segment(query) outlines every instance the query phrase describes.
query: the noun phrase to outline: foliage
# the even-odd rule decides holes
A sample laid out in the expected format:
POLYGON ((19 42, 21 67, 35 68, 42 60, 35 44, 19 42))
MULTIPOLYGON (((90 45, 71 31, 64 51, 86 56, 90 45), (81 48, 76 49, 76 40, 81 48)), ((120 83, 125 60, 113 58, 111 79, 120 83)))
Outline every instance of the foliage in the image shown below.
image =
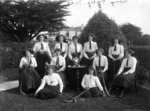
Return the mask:
POLYGON ((146 34, 141 37, 142 38, 137 39, 134 41, 133 42, 134 45, 140 45, 141 46, 150 45, 150 35, 146 34))
POLYGON ((108 18, 108 16, 100 11, 94 15, 88 22, 88 23, 84 28, 81 34, 81 42, 84 43, 88 40, 87 39, 88 33, 92 33, 97 37, 95 38, 98 44, 98 46, 104 48, 104 50, 108 51, 109 46, 111 45, 112 38, 115 38, 113 37, 119 36, 122 41, 125 42, 125 40, 126 40, 118 26, 114 21, 108 18))
POLYGON ((127 23, 122 25, 121 24, 120 28, 122 31, 127 40, 131 42, 131 43, 137 39, 141 38, 142 37, 142 33, 140 28, 136 26, 132 25, 134 24, 127 23))
POLYGON ((30 0, 26 1, 26 2, 22 0, 17 1, 11 0, 3 0, 5 1, 0 1, 0 7, 1 11, 0 18, 0 30, 5 33, 10 34, 11 37, 8 39, 6 40, 18 42, 23 42, 32 40, 35 36, 37 36, 39 32, 43 31, 48 30, 49 32, 61 29, 64 26, 62 22, 64 19, 63 17, 68 15, 68 11, 66 10, 68 5, 64 2, 66 1, 52 1, 54 2, 47 0, 30 0))

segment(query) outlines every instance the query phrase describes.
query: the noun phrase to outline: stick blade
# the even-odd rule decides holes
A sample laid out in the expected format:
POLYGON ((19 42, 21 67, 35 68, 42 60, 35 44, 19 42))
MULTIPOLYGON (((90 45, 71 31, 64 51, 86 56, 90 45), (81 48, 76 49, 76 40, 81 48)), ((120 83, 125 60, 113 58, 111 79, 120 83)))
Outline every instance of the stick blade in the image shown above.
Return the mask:
POLYGON ((72 99, 68 100, 64 99, 63 102, 68 103, 70 103, 74 101, 72 99))

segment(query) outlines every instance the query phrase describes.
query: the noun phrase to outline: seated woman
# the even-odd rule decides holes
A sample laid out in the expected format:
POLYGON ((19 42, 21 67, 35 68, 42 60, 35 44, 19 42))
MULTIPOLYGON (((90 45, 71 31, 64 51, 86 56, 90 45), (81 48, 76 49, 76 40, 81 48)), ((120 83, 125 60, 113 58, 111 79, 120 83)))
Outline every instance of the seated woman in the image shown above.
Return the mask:
POLYGON ((50 65, 53 65, 55 68, 55 72, 58 73, 62 80, 65 87, 66 77, 64 73, 64 71, 66 67, 66 62, 64 57, 60 55, 61 53, 61 49, 55 49, 56 56, 52 58, 50 65))
POLYGON ((79 65, 81 60, 83 56, 82 45, 78 43, 78 36, 73 36, 73 43, 69 45, 68 54, 68 58, 69 56, 70 61, 69 65, 75 65, 75 59, 78 59, 78 61, 77 65, 79 65))
POLYGON ((34 92, 39 86, 41 82, 41 79, 39 75, 35 70, 34 68, 37 67, 37 64, 35 59, 31 53, 31 50, 25 50, 24 55, 24 57, 22 57, 20 62, 19 69, 19 75, 20 73, 19 81, 19 85, 20 93, 24 95, 26 95, 28 93, 34 92))
POLYGON ((55 45, 54 49, 58 49, 57 48, 61 49, 61 54, 65 59, 67 57, 68 49, 68 44, 64 42, 64 38, 66 38, 62 35, 57 36, 59 37, 59 42, 55 44, 55 45))
POLYGON ((84 76, 81 83, 82 87, 86 90, 86 89, 90 89, 83 95, 86 97, 97 97, 105 95, 104 90, 103 92, 103 87, 102 87, 100 82, 97 76, 96 77, 96 72, 94 68, 91 66, 88 68, 88 72, 90 73, 84 75, 84 76))
POLYGON ((114 86, 118 87, 121 93, 120 93, 119 97, 122 97, 125 89, 129 87, 131 85, 132 85, 135 75, 135 72, 137 61, 135 57, 131 56, 134 52, 130 49, 127 49, 125 52, 125 56, 126 56, 123 60, 120 68, 117 74, 117 76, 115 82, 114 81, 114 86))
POLYGON ((103 87, 106 94, 109 95, 108 91, 107 90, 105 82, 107 78, 106 73, 106 72, 108 69, 108 61, 107 57, 103 55, 104 51, 104 49, 100 48, 97 50, 97 55, 94 59, 93 62, 93 66, 96 71, 97 71, 97 75, 102 84, 103 87))
POLYGON ((84 56, 84 63, 88 66, 92 66, 93 60, 96 55, 96 51, 98 48, 97 43, 93 41, 94 34, 90 34, 92 33, 88 34, 88 42, 85 43, 84 46, 83 52, 84 56))
POLYGON ((48 75, 46 75, 44 76, 41 84, 37 90, 36 89, 35 96, 40 99, 45 99, 57 97, 59 94, 60 93, 62 93, 63 89, 63 84, 61 79, 59 75, 58 74, 53 72, 54 70, 54 66, 49 65, 49 67, 48 65, 46 71, 48 75))

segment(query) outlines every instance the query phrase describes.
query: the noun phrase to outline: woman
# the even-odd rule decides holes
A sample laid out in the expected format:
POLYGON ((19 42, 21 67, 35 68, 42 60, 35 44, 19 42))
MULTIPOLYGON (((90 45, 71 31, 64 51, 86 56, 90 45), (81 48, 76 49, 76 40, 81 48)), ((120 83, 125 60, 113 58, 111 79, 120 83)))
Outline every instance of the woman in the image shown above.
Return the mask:
POLYGON ((67 43, 63 42, 64 40, 64 36, 63 35, 59 35, 59 42, 55 44, 54 50, 55 49, 61 49, 61 54, 65 59, 67 56, 68 51, 68 47, 67 43))
POLYGON ((131 84, 132 86, 133 81, 135 77, 135 73, 137 61, 135 57, 132 56, 133 52, 134 53, 131 49, 127 49, 125 52, 125 56, 126 56, 123 60, 120 68, 117 74, 116 81, 115 79, 114 86, 118 87, 121 93, 120 93, 119 97, 122 97, 125 89, 129 87, 131 84))
POLYGON ((93 62, 93 60, 96 55, 96 51, 98 48, 97 43, 93 41, 93 39, 94 35, 90 33, 88 36, 88 42, 85 43, 84 46, 83 52, 85 60, 84 60, 86 65, 89 66, 91 66, 93 62))
POLYGON ((115 37, 114 39, 113 37, 112 44, 109 48, 108 55, 110 59, 109 60, 109 80, 111 81, 114 77, 114 75, 118 72, 121 62, 121 60, 124 56, 124 49, 123 45, 120 44, 121 41, 120 41, 119 37, 115 37))
POLYGON ((36 90, 35 95, 37 98, 44 99, 53 98, 58 96, 58 94, 62 93, 63 89, 63 84, 61 79, 59 75, 58 74, 53 72, 54 71, 54 67, 49 65, 48 67, 47 65, 47 71, 46 71, 48 75, 46 75, 43 77, 42 82, 38 89, 36 90))
POLYGON ((78 36, 73 36, 73 43, 69 45, 68 55, 70 60, 70 65, 74 65, 75 63, 74 64, 74 59, 77 58, 79 59, 78 64, 78 66, 83 56, 82 45, 78 43, 78 36))
POLYGON ((66 77, 64 73, 66 66, 66 62, 64 57, 62 56, 61 55, 61 49, 55 49, 56 56, 52 58, 50 65, 53 65, 55 68, 56 69, 55 72, 58 73, 62 80, 65 87, 66 80, 66 77))
POLYGON ((100 82, 97 76, 96 77, 96 73, 93 67, 91 65, 88 69, 88 71, 89 73, 84 75, 84 76, 81 83, 82 87, 86 90, 87 89, 89 90, 83 95, 86 97, 98 97, 102 95, 103 96, 105 96, 105 94, 103 90, 103 87, 102 87, 100 82))
POLYGON ((108 69, 108 62, 107 57, 103 55, 104 51, 104 49, 100 48, 97 50, 97 55, 94 59, 93 62, 93 66, 94 68, 97 72, 98 77, 101 82, 105 92, 109 97, 109 94, 107 90, 105 82, 107 78, 106 72, 108 69))
POLYGON ((20 62, 19 69, 20 74, 19 83, 19 87, 21 94, 26 95, 27 93, 31 93, 35 91, 39 86, 41 82, 41 79, 37 72, 36 72, 34 68, 37 67, 37 64, 35 59, 31 53, 31 50, 25 50, 24 55, 24 57, 22 57, 20 62))
POLYGON ((50 63, 50 59, 52 58, 51 52, 47 43, 45 41, 44 43, 44 38, 45 36, 41 34, 37 37, 38 42, 34 45, 33 50, 34 51, 37 62, 37 68, 36 69, 42 79, 45 74, 45 63, 48 62, 50 63))

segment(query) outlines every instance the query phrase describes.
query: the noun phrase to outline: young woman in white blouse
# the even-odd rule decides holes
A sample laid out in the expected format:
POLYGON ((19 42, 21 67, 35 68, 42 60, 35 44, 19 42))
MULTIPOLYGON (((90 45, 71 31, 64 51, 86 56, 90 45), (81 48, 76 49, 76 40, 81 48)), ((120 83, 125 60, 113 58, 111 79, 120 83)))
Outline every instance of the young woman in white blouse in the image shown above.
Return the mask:
POLYGON ((84 97, 94 97, 105 96, 105 92, 103 91, 103 87, 102 87, 100 82, 97 76, 96 77, 96 72, 94 68, 91 66, 88 68, 88 74, 85 74, 83 78, 81 83, 82 87, 86 90, 86 89, 90 89, 84 94, 84 97))
POLYGON ((45 63, 48 62, 50 63, 50 59, 52 58, 51 52, 49 46, 46 42, 44 42, 45 35, 41 34, 40 35, 39 34, 37 38, 38 42, 36 43, 35 44, 33 48, 33 52, 34 51, 37 63, 37 68, 36 69, 39 74, 42 79, 45 74, 45 63))
POLYGON ((73 43, 69 45, 68 54, 68 56, 70 60, 69 64, 72 65, 74 65, 74 58, 79 58, 79 60, 78 64, 79 64, 83 56, 83 54, 82 45, 78 43, 78 36, 73 36, 72 40, 73 38, 73 43))
POLYGON ((31 51, 32 50, 28 49, 24 51, 24 55, 21 59, 19 66, 19 75, 20 73, 19 81, 19 86, 20 92, 24 95, 34 92, 39 86, 41 82, 41 79, 37 72, 36 72, 34 68, 37 67, 37 64, 35 59, 31 53, 31 51))
POLYGON ((55 68, 55 72, 58 73, 62 80, 65 87, 66 80, 66 77, 64 73, 66 66, 66 62, 64 57, 62 56, 61 55, 61 49, 57 49, 59 48, 55 49, 56 56, 52 58, 50 65, 53 65, 55 68))
POLYGON ((108 54, 109 58, 109 78, 107 78, 111 81, 114 77, 114 76, 118 71, 121 64, 121 61, 124 56, 124 49, 123 45, 119 44, 121 43, 121 41, 119 37, 115 37, 114 39, 113 37, 112 44, 109 48, 108 54))
POLYGON ((93 60, 95 56, 96 58, 96 51, 98 48, 97 43, 93 41, 94 34, 90 34, 92 33, 88 34, 88 43, 87 41, 84 45, 83 54, 85 59, 84 60, 85 64, 88 66, 92 66, 93 60))
POLYGON ((115 79, 114 86, 115 86, 119 88, 120 92, 119 98, 120 97, 122 97, 125 89, 129 87, 129 86, 133 84, 134 81, 133 80, 135 76, 136 65, 137 63, 137 59, 131 55, 134 53, 131 49, 127 49, 125 52, 125 56, 126 56, 123 60, 120 68, 117 74, 116 81, 115 79))
POLYGON ((65 59, 67 57, 68 49, 68 44, 64 42, 64 38, 65 39, 63 35, 59 35, 58 38, 59 36, 59 42, 55 44, 54 49, 61 49, 61 54, 65 59))
POLYGON ((57 97, 61 92, 62 94, 63 88, 63 84, 61 79, 59 75, 59 74, 52 72, 55 70, 54 66, 49 65, 48 67, 47 65, 46 71, 47 75, 44 76, 42 80, 41 84, 37 90, 36 89, 35 95, 37 98, 42 99, 47 99, 57 97))

